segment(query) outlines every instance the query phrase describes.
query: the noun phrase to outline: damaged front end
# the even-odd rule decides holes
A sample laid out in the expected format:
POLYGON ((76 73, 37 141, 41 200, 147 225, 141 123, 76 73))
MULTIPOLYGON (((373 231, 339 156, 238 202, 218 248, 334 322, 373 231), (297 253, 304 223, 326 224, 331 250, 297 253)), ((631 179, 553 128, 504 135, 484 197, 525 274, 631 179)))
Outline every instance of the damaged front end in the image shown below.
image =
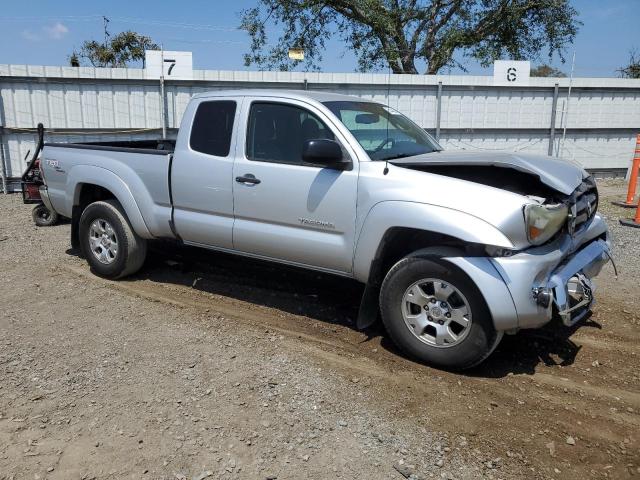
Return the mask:
MULTIPOLYGON (((593 279, 611 258, 608 231, 605 222, 596 212, 598 204, 598 194, 594 179, 588 176, 569 196, 555 194, 552 198, 554 209, 560 205, 567 210, 566 219, 554 237, 542 244, 524 250, 508 258, 497 258, 493 259, 510 290, 518 313, 518 328, 537 328, 557 316, 565 326, 573 326, 587 316, 594 302, 595 285, 593 279)), ((550 200, 541 198, 542 205, 550 200)))
MULTIPOLYGON (((526 233, 523 243, 514 237, 513 228, 510 233, 518 246, 507 255, 492 256, 489 260, 507 287, 518 316, 511 322, 495 325, 499 329, 515 331, 519 329, 540 327, 556 316, 567 326, 574 325, 587 316, 593 304, 595 287, 593 279, 610 259, 608 230, 604 220, 597 214, 598 196, 595 180, 581 168, 569 162, 545 157, 523 156, 515 154, 481 154, 466 152, 440 152, 398 162, 397 166, 496 188, 520 195, 523 201, 520 226, 526 233)), ((492 293, 484 291, 485 299, 492 293)), ((482 292, 483 282, 477 282, 482 292)), ((501 204, 492 208, 504 208, 501 204)))
POLYGON ((564 325, 572 326, 587 316, 595 300, 595 285, 592 279, 597 275, 610 258, 609 246, 606 240, 598 239, 570 256, 552 271, 549 278, 543 285, 531 287, 532 296, 538 305, 545 310, 547 316, 551 308, 552 314, 557 315, 564 325))

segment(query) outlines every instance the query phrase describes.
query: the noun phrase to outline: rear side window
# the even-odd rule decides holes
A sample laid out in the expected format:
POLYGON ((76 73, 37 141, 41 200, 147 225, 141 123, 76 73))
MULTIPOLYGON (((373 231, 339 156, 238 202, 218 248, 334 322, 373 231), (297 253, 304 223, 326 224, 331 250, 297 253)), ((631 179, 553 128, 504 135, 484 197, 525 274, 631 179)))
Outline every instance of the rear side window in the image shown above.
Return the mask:
POLYGON ((221 157, 227 157, 229 154, 235 114, 236 108, 236 102, 232 101, 209 101, 200 103, 197 109, 194 119, 190 137, 190 146, 192 150, 211 155, 221 157))

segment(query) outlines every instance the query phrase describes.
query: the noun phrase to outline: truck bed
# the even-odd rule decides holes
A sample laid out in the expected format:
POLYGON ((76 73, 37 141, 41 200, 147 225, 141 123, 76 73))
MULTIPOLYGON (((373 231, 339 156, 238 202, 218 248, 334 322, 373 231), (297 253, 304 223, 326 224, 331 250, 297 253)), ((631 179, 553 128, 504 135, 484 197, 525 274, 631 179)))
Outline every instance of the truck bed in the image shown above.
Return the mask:
POLYGON ((71 217, 74 203, 81 194, 82 184, 98 185, 112 193, 121 203, 129 215, 129 219, 146 238, 156 237, 169 238, 173 236, 169 221, 171 217, 171 198, 169 182, 169 175, 174 142, 141 140, 129 142, 57 143, 45 143, 43 151, 43 169, 50 200, 55 210, 64 216, 71 217), (78 182, 77 178, 82 178, 82 182, 78 182))

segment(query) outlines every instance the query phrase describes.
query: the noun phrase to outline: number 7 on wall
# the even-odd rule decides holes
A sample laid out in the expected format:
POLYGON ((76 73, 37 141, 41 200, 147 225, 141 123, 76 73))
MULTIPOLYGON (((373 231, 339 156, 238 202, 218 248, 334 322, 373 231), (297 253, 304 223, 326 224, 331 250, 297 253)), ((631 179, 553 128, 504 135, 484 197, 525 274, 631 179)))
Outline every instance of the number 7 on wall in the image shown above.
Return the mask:
POLYGON ((174 59, 164 59, 164 63, 169 63, 170 65, 167 72, 167 75, 170 76, 173 69, 176 63, 176 60, 174 59))

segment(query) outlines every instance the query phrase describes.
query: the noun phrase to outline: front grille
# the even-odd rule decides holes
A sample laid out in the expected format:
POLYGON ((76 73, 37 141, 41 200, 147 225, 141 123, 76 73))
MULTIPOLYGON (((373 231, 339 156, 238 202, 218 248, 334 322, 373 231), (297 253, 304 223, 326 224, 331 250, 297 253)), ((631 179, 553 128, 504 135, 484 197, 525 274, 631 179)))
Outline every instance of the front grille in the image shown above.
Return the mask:
POLYGON ((598 191, 593 177, 587 177, 582 183, 572 194, 570 200, 569 226, 569 231, 572 235, 580 231, 588 225, 595 215, 598 205, 598 191))

